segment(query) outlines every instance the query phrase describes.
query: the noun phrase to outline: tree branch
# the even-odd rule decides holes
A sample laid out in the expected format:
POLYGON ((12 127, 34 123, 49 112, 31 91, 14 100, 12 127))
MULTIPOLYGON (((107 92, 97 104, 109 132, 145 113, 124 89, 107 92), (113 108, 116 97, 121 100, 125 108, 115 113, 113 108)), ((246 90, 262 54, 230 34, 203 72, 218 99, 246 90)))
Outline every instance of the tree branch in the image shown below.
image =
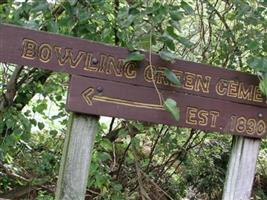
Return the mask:
POLYGON ((212 8, 212 9, 219 18, 225 27, 227 31, 230 35, 231 40, 234 46, 234 50, 238 58, 240 67, 244 66, 243 65, 241 57, 241 52, 238 46, 238 44, 233 33, 231 29, 227 23, 224 17, 224 15, 221 15, 219 11, 207 0, 206 1, 207 3, 210 8, 212 8))
MULTIPOLYGON (((149 161, 147 167, 146 166, 146 171, 148 171, 153 158, 154 154, 153 155, 156 146, 162 134, 163 128, 164 130, 164 124, 161 129, 158 133, 157 137, 153 145, 149 155, 149 161)), ((164 136, 169 129, 168 127, 165 131, 164 136)))
POLYGON ((8 83, 7 82, 6 90, 5 94, 2 95, 0 102, 0 113, 2 113, 6 111, 13 103, 17 90, 17 81, 19 77, 21 72, 22 72, 23 66, 17 66, 12 74, 8 83))

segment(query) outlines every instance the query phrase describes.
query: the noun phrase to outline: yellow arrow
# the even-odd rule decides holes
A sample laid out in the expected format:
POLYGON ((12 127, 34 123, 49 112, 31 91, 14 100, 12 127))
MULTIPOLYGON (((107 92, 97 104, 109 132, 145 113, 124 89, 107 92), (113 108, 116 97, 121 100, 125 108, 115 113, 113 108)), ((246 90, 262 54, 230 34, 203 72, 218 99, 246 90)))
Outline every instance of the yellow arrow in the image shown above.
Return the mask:
POLYGON ((83 98, 90 107, 92 104, 93 97, 94 93, 94 88, 91 88, 91 87, 87 89, 83 92, 82 91, 82 96, 83 98))
POLYGON ((90 106, 94 105, 93 104, 93 101, 97 101, 114 104, 127 106, 131 107, 142 108, 160 110, 164 110, 163 106, 158 104, 154 104, 138 102, 127 100, 120 99, 116 98, 108 97, 104 96, 94 95, 94 88, 91 87, 82 92, 82 96, 86 103, 90 106))

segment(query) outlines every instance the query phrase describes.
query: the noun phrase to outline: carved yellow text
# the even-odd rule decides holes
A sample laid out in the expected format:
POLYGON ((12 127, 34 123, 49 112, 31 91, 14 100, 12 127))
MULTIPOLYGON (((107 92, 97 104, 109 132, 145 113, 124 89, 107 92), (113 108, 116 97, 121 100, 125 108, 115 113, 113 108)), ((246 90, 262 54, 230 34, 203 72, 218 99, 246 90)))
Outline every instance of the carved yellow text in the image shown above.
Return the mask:
POLYGON ((207 110, 199 108, 193 107, 187 107, 186 112, 186 123, 192 125, 196 125, 206 127, 216 127, 217 118, 219 117, 219 112, 214 110, 207 110))

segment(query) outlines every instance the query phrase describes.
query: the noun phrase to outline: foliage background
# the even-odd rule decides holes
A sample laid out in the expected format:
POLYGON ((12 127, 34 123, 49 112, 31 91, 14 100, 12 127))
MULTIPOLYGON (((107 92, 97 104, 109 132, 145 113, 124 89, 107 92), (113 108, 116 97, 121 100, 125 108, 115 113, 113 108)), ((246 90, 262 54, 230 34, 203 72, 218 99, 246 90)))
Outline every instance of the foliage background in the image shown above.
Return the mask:
MULTIPOLYGON (((267 51, 267 4, 266 0, 194 0, 166 0, 162 1, 156 0, 63 0, 54 2, 43 0, 0 0, 0 22, 13 24, 34 29, 58 33, 112 44, 134 49, 148 50, 150 45, 150 35, 152 35, 152 50, 166 59, 178 58, 258 74, 262 80, 261 85, 262 91, 266 93, 267 51)), ((100 123, 93 156, 87 192, 87 199, 110 199, 115 200, 128 199, 220 199, 231 145, 231 136, 215 133, 206 133, 202 131, 116 119, 112 119, 110 124, 100 123)), ((0 198, 21 199, 53 199, 68 116, 64 108, 69 76, 23 66, 17 66, 1 63, 0 68, 0 118, 0 198)), ((253 199, 267 199, 267 159, 267 141, 263 140, 258 161, 253 193, 253 199)))

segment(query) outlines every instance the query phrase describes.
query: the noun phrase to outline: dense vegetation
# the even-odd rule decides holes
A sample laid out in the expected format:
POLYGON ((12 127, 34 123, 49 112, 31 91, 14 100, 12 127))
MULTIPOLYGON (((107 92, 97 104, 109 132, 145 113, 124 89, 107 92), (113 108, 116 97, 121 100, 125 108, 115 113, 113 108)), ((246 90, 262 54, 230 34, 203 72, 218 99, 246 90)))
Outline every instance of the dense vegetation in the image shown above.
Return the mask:
MULTIPOLYGON (((13 24, 34 29, 58 33, 108 43, 133 49, 149 50, 151 46, 153 52, 159 53, 164 59, 176 58, 215 65, 230 69, 258 73, 262 80, 261 89, 266 95, 267 77, 267 0, 194 0, 161 1, 157 0, 136 1, 132 0, 63 0, 55 2, 44 0, 0 0, 0 22, 13 24)), ((87 193, 88 199, 110 199, 114 200, 127 199, 181 199, 185 197, 192 199, 220 199, 230 150, 232 137, 224 134, 208 133, 198 130, 173 127, 116 119, 112 119, 110 123, 100 123, 95 145, 91 167, 87 193)), ((0 71, 0 198, 21 199, 54 199, 54 193, 69 113, 64 110, 69 76, 24 66, 17 66, 1 63, 0 71)), ((253 199, 267 199, 267 141, 263 139, 258 161, 253 193, 253 199)))

